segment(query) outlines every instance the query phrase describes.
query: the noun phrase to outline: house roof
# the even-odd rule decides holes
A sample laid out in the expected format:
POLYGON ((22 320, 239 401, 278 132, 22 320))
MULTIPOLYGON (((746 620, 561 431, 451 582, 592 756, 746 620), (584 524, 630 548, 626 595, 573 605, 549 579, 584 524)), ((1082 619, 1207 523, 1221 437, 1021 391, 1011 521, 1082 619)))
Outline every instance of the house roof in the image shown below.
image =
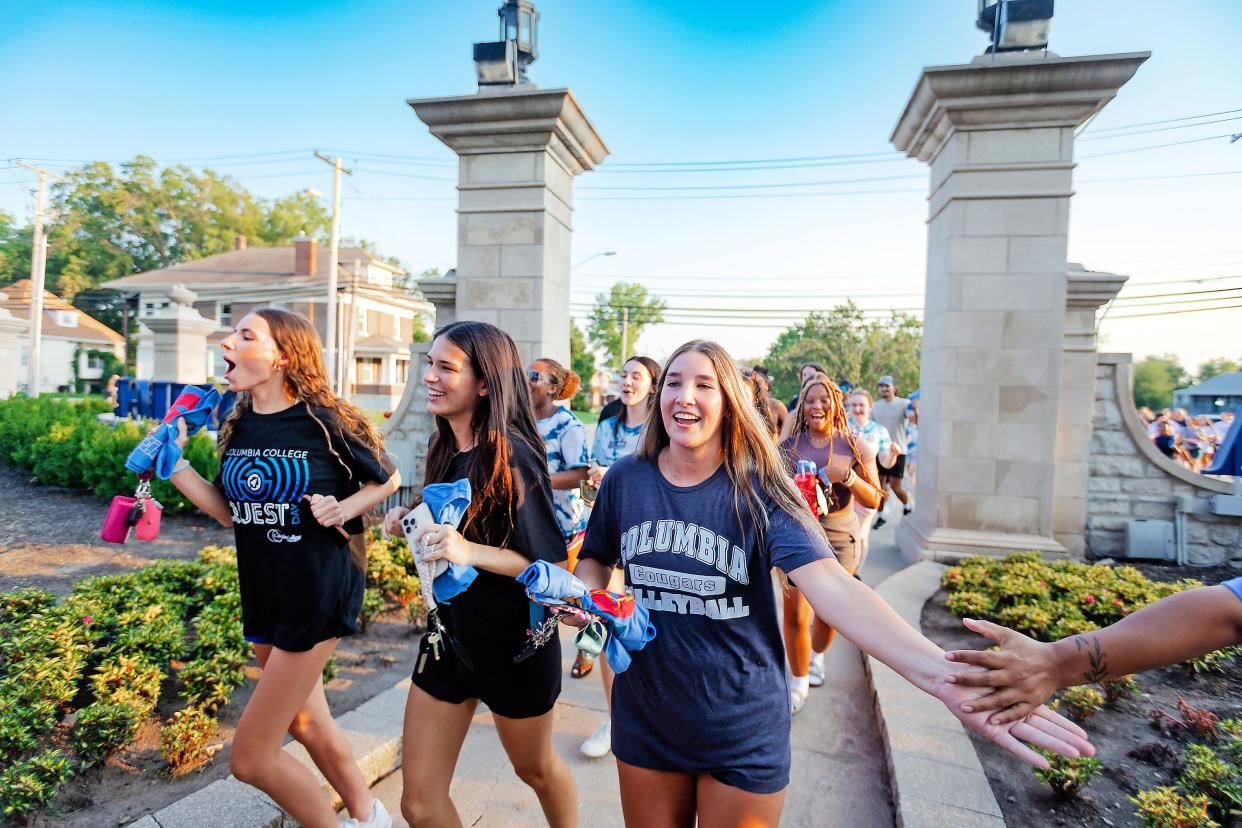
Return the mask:
POLYGON ((1195 386, 1183 389, 1179 389, 1177 393, 1192 396, 1242 396, 1242 372, 1232 372, 1217 375, 1195 386))
MULTIPOLYGON (((124 343, 124 338, 107 326, 49 291, 44 291, 43 302, 44 318, 42 324, 42 337, 60 337, 83 342, 93 342, 111 345, 124 343), (62 326, 51 311, 62 311, 76 313, 78 322, 76 327, 62 326)), ((33 286, 30 279, 22 279, 0 290, 7 297, 0 305, 6 308, 16 317, 29 320, 31 316, 31 304, 33 296, 33 286)))
MULTIPOLYGON (((295 275, 295 247, 250 247, 177 263, 168 267, 127 276, 107 282, 102 287, 120 290, 138 290, 143 288, 179 284, 192 288, 196 285, 235 285, 248 287, 277 283, 287 286, 308 285, 327 282, 330 254, 327 248, 318 248, 316 252, 316 272, 312 275, 295 275)), ((356 261, 366 265, 375 265, 396 273, 402 271, 363 248, 343 247, 339 249, 338 278, 347 277, 356 261)))

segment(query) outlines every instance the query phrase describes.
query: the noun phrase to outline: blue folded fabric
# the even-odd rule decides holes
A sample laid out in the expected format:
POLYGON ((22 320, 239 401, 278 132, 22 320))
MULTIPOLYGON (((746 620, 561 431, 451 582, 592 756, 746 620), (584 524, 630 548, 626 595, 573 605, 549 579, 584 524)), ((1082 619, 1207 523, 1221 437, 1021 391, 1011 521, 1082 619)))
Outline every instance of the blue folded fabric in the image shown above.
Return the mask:
POLYGON ((580 606, 602 618, 609 630, 605 648, 609 664, 617 674, 623 672, 630 666, 632 652, 640 650, 656 636, 656 628, 650 621, 648 609, 635 601, 633 614, 624 618, 615 617, 602 609, 596 604, 587 585, 571 573, 545 561, 535 561, 516 577, 522 583, 532 601, 554 604, 561 603, 570 598, 577 598, 580 606))
MULTIPOLYGON (((437 523, 458 527, 470 504, 472 494, 469 480, 464 478, 452 483, 438 483, 425 486, 422 493, 423 501, 428 507, 437 523)), ((438 603, 449 603, 452 599, 466 590, 474 581, 478 573, 474 567, 460 565, 450 562, 446 570, 435 578, 432 585, 435 599, 438 603)))
POLYGON ((195 434, 210 420, 210 416, 222 397, 216 388, 201 390, 201 395, 194 407, 188 409, 180 405, 175 405, 162 422, 134 448, 125 463, 126 468, 140 475, 153 472, 161 479, 168 479, 182 455, 182 450, 175 442, 178 436, 177 420, 185 419, 188 434, 195 434))

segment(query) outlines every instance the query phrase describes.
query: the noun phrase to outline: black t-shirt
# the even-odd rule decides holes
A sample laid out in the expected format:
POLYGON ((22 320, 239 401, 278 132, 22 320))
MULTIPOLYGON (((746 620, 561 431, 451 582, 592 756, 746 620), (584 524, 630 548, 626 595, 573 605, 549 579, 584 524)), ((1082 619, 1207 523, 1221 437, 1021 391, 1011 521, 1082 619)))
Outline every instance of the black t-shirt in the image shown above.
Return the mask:
MULTIPOLYGON (((475 673, 510 669, 514 657, 524 647, 530 622, 530 603, 521 584, 512 577, 479 569, 477 578, 469 588, 450 602, 439 604, 438 614, 453 644, 475 673)), ((510 466, 520 498, 511 517, 501 508, 481 509, 461 530, 464 537, 471 542, 511 549, 531 561, 540 560, 557 563, 567 560, 566 544, 555 517, 550 479, 544 454, 535 452, 522 440, 512 433, 509 438, 512 449, 510 466)), ((451 482, 468 477, 476 452, 471 450, 455 455, 442 480, 430 480, 426 483, 451 482)), ((541 651, 556 652, 559 660, 559 648, 544 646, 541 651)))
POLYGON ((596 423, 602 423, 605 419, 618 416, 624 407, 619 397, 603 406, 600 412, 596 423))
MULTIPOLYGON (((316 521, 304 496, 318 494, 344 500, 369 482, 386 482, 391 476, 391 465, 342 428, 333 411, 316 408, 314 419, 302 401, 280 412, 266 415, 249 411, 236 423, 215 483, 229 502, 237 545, 244 634, 249 641, 301 652, 326 639, 356 633, 365 576, 352 561, 350 547, 343 544, 336 529, 327 529, 316 521)), ((353 536, 364 531, 361 517, 346 522, 345 529, 353 536)))

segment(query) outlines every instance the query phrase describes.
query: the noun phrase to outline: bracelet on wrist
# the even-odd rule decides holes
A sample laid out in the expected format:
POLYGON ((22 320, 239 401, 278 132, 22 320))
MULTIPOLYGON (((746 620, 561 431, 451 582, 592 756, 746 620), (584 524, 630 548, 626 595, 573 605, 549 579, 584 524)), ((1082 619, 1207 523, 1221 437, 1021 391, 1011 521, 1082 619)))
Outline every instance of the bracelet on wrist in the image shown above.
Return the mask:
POLYGON ((174 475, 186 470, 191 466, 190 462, 184 457, 176 463, 173 468, 172 473, 174 475))

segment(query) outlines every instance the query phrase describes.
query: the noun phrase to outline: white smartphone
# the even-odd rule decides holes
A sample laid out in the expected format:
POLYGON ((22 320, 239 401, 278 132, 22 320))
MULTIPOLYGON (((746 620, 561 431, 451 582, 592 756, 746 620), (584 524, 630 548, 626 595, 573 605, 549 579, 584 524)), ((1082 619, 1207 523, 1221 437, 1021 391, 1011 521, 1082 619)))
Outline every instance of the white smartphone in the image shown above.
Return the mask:
MULTIPOLYGON (((401 522, 405 537, 413 555, 421 563, 424 550, 421 544, 415 542, 416 534, 421 527, 436 523, 428 506, 424 503, 420 503, 403 518, 401 522)), ((441 559, 431 562, 431 574, 433 579, 448 569, 448 560, 441 559)))

